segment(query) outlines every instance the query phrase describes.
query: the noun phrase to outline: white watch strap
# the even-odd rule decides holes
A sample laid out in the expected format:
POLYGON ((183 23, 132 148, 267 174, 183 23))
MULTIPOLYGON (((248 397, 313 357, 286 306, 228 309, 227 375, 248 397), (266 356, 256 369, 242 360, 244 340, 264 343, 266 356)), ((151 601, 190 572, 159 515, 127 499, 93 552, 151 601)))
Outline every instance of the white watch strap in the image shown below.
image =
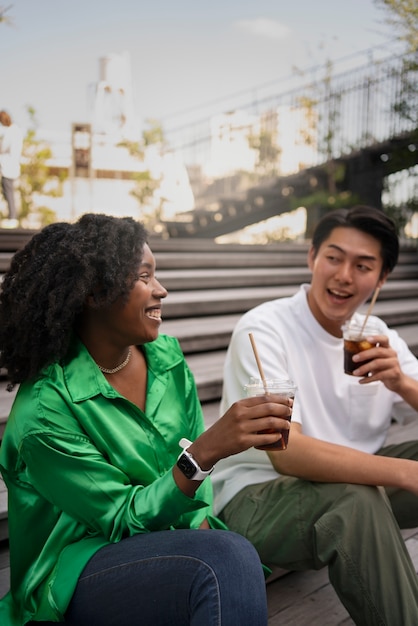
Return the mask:
POLYGON ((179 455, 186 454, 196 468, 196 472, 191 480, 203 480, 213 472, 214 466, 208 470, 202 470, 199 465, 197 461, 192 454, 188 451, 188 447, 193 443, 186 438, 182 438, 179 442, 179 445, 182 449, 182 453, 179 455))
POLYGON ((186 450, 193 442, 189 440, 186 438, 182 438, 179 442, 179 446, 184 450, 186 450))

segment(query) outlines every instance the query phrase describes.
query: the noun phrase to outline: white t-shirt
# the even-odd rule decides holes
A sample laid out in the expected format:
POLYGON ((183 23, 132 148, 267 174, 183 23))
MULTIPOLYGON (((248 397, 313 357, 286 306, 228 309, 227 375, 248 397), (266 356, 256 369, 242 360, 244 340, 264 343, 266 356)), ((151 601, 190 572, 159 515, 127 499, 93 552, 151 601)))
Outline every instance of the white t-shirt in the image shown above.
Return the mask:
MULTIPOLYGON (((266 378, 290 378, 298 385, 291 420, 300 423, 304 434, 322 440, 351 447, 369 453, 374 453, 384 445, 392 416, 402 422, 406 417, 417 417, 417 413, 396 394, 390 391, 380 381, 360 386, 358 378, 343 374, 343 339, 332 336, 321 327, 312 314, 307 301, 308 285, 303 285, 293 297, 279 299, 262 304, 243 315, 235 327, 227 353, 224 368, 224 382, 221 415, 237 400, 244 397, 243 387, 251 376, 260 377, 248 333, 253 333, 266 378), (328 387, 333 393, 323 393, 328 387)), ((218 463, 212 476, 215 498, 215 512, 219 512, 233 496, 245 486, 276 478, 277 474, 265 452, 252 449, 225 459, 218 463)), ((398 334, 377 317, 372 316, 381 329, 381 333, 389 337, 391 347, 397 351, 402 371, 418 381, 418 361, 398 334)), ((354 319, 364 320, 364 315, 355 314, 354 319)))
POLYGON ((23 134, 20 128, 16 124, 12 124, 9 126, 4 126, 0 125, 0 172, 3 177, 13 179, 19 178, 20 173, 20 166, 23 143, 23 134))

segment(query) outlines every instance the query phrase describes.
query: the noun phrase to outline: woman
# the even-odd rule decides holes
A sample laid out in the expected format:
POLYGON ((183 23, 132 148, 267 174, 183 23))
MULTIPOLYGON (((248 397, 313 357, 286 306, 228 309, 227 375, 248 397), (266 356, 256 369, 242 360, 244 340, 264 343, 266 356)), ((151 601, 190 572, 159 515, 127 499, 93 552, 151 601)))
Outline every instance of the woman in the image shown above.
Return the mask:
POLYGON ((216 461, 256 445, 265 445, 281 438, 279 434, 259 434, 259 430, 288 428, 289 401, 276 397, 243 399, 232 406, 211 428, 204 432, 202 414, 194 381, 176 339, 159 334, 162 301, 168 293, 155 277, 155 262, 142 225, 129 218, 86 214, 76 224, 56 223, 41 230, 14 258, 2 285, 0 300, 0 366, 7 369, 11 387, 20 385, 6 428, 0 452, 1 470, 8 488, 11 573, 11 592, 0 603, 0 621, 3 626, 45 621, 91 626, 149 624, 162 625, 265 625, 267 621, 264 575, 257 553, 244 538, 229 531, 211 515, 212 493, 209 475, 216 461))

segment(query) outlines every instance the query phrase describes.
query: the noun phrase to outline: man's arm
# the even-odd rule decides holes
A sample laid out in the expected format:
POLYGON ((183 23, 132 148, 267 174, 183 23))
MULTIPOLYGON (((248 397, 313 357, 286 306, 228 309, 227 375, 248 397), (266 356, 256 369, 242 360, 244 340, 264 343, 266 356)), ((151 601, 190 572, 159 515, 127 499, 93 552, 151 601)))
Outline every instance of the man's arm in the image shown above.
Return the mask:
POLYGON ((290 432, 289 445, 286 451, 270 452, 268 454, 273 466, 278 473, 318 482, 335 482, 381 486, 392 486, 406 489, 418 495, 418 464, 411 460, 393 458, 370 454, 347 447, 326 442, 304 435, 299 423, 292 423, 290 432))

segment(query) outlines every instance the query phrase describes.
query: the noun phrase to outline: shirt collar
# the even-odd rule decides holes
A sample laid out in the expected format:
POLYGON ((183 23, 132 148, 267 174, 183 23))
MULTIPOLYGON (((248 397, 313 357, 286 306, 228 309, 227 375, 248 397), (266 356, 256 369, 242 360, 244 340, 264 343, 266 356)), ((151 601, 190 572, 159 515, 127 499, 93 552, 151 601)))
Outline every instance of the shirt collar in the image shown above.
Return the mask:
MULTIPOLYGON (((112 387, 100 371, 96 363, 81 340, 74 334, 66 356, 62 362, 64 376, 69 393, 74 402, 82 401, 101 394, 107 397, 115 397, 119 396, 118 392, 112 387)), ((155 341, 142 345, 146 357, 148 369, 152 371, 157 378, 183 360, 181 350, 175 352, 168 350, 162 334, 155 341)))

